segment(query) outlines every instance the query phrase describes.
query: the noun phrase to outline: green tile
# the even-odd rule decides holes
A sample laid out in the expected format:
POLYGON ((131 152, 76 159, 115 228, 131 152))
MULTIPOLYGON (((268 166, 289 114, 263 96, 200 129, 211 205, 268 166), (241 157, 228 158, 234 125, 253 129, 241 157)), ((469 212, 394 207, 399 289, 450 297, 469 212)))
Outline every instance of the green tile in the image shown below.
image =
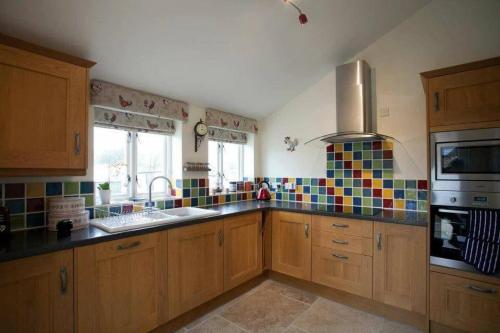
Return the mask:
POLYGON ((366 197, 362 199, 362 205, 365 207, 372 207, 372 198, 368 198, 366 197))
POLYGON ((383 178, 386 179, 393 179, 393 171, 391 170, 383 170, 383 178))
POLYGON ((327 202, 327 198, 326 195, 319 195, 318 199, 319 201, 319 203, 325 203, 327 202))
POLYGON ((11 215, 10 219, 11 225, 11 230, 18 230, 23 229, 26 227, 25 224, 25 215, 23 214, 19 215, 11 215))
POLYGON ((205 206, 206 204, 206 197, 200 197, 199 196, 198 201, 199 206, 205 206))
POLYGON ((352 187, 353 183, 353 180, 350 178, 345 178, 343 182, 343 186, 344 188, 348 187, 352 187))
POLYGON ((418 208, 417 206, 418 210, 419 211, 427 211, 427 201, 419 201, 417 202, 418 208))
POLYGON ((165 201, 161 200, 162 201, 158 201, 155 203, 156 207, 157 208, 162 210, 165 209, 165 201))
POLYGON ((289 199, 289 194, 287 193, 283 193, 282 196, 282 200, 284 201, 288 201, 289 199))
POLYGON ((370 150, 367 151, 366 149, 364 152, 363 150, 362 156, 364 160, 368 160, 372 159, 372 151, 370 150))
POLYGON ((183 189, 186 189, 191 188, 191 180, 189 179, 183 179, 183 189))
POLYGON ((327 164, 327 170, 333 170, 334 168, 334 161, 328 161, 327 164))
POLYGON ((318 194, 319 190, 319 187, 317 186, 312 186, 311 189, 311 194, 318 194))
POLYGON ((413 189, 407 189, 405 192, 405 199, 410 200, 416 200, 417 196, 417 191, 413 189))
POLYGON ((86 207, 90 207, 94 205, 94 195, 86 195, 85 197, 84 195, 85 201, 85 205, 86 207))
POLYGON ((398 179, 396 180, 394 180, 394 188, 397 189, 404 189, 405 185, 404 180, 398 179))
POLYGON ((382 160, 373 160, 372 163, 372 169, 381 169, 383 168, 383 164, 382 160))
POLYGON ((353 192, 352 192, 354 197, 361 197, 362 195, 362 189, 360 188, 353 188, 353 192))
POLYGON ((101 218, 108 217, 109 215, 109 208, 104 206, 102 207, 96 207, 94 210, 94 214, 95 218, 101 218))
POLYGON ((361 151, 362 149, 362 143, 360 142, 355 142, 353 145, 353 151, 361 151))
POLYGON ((303 185, 310 185, 311 183, 311 179, 309 178, 303 178, 303 185))
POLYGON ((334 174, 334 178, 339 179, 343 178, 343 170, 335 170, 334 174))
POLYGON ((232 194, 231 197, 231 202, 233 202, 237 201, 237 194, 232 194))
POLYGON ((199 189, 197 188, 192 188, 191 191, 191 197, 194 198, 198 197, 199 195, 199 189))
POLYGON ((79 194, 79 183, 77 182, 65 182, 64 185, 64 195, 75 195, 79 194))

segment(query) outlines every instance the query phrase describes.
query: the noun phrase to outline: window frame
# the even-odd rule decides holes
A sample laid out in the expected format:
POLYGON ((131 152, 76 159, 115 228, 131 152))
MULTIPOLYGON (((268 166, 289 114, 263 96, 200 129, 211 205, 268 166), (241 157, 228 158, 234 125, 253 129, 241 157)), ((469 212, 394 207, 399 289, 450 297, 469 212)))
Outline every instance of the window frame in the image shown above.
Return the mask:
POLYGON ((245 145, 236 143, 227 143, 220 141, 210 141, 217 144, 217 163, 216 170, 211 170, 215 172, 216 183, 214 187, 211 183, 210 186, 211 189, 215 189, 222 185, 221 190, 223 191, 225 190, 224 185, 224 181, 227 180, 228 182, 233 181, 242 181, 244 177, 244 153, 245 145), (232 180, 226 179, 224 172, 224 144, 234 144, 238 146, 238 176, 236 180, 232 180))

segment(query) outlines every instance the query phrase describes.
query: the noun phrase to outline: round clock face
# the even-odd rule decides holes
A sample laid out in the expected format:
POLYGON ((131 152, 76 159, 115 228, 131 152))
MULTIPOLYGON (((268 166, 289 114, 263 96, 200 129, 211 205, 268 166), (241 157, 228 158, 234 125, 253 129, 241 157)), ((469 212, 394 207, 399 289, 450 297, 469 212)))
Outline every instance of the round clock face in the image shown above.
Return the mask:
POLYGON ((201 122, 200 122, 196 124, 195 129, 196 134, 200 136, 205 136, 207 134, 208 130, 208 128, 205 123, 201 122))

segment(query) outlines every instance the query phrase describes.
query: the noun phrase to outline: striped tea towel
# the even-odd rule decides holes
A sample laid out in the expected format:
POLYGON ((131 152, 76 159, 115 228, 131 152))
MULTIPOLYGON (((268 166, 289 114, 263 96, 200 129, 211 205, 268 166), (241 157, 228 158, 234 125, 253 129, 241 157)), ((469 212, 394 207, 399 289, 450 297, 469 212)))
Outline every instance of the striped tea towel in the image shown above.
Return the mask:
POLYGON ((478 270, 486 274, 495 274, 499 260, 500 246, 500 223, 497 210, 480 210, 476 209, 469 212, 469 219, 468 232, 463 253, 464 261, 472 265, 478 270))

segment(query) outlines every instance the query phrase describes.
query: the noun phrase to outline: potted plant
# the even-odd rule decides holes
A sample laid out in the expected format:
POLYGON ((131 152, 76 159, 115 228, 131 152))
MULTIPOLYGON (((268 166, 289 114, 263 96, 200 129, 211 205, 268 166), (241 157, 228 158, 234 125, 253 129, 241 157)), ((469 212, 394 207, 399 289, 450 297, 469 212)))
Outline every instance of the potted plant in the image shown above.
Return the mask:
POLYGON ((98 185, 98 188, 101 201, 101 204, 109 204, 110 202, 111 191, 110 190, 110 183, 108 182, 103 182, 98 185))

